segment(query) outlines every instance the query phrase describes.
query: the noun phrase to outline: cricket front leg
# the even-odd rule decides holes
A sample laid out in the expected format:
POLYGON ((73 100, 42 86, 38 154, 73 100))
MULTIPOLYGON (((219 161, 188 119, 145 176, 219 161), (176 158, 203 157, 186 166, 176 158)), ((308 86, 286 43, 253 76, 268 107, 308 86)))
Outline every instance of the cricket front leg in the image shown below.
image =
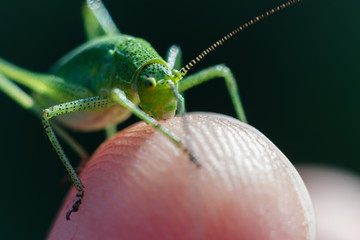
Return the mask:
POLYGON ((111 97, 113 101, 119 104, 133 113, 137 117, 155 128, 163 134, 168 138, 178 147, 189 156, 190 160, 197 166, 198 166, 199 168, 200 164, 198 160, 194 154, 187 148, 179 138, 167 129, 163 127, 153 118, 144 112, 128 99, 123 91, 119 89, 113 89, 111 92, 111 97))
POLYGON ((240 98, 236 81, 230 69, 226 66, 222 64, 218 64, 220 65, 213 66, 191 75, 186 77, 179 81, 178 88, 180 93, 195 86, 205 82, 212 79, 220 78, 224 78, 228 91, 236 112, 238 119, 246 123, 247 122, 246 117, 240 98))
POLYGON ((77 212, 82 201, 84 194, 84 187, 78 176, 76 172, 69 161, 62 148, 60 144, 50 123, 50 119, 53 117, 77 111, 86 110, 90 110, 100 108, 105 106, 110 103, 108 98, 102 97, 89 97, 91 98, 82 99, 66 103, 53 106, 44 110, 43 109, 42 121, 43 125, 48 136, 53 146, 58 154, 68 173, 77 191, 76 197, 73 204, 71 208, 66 215, 66 219, 69 220, 72 212, 77 212))
POLYGON ((79 206, 81 203, 84 193, 84 187, 78 176, 76 172, 69 161, 62 148, 57 138, 53 129, 50 124, 49 120, 51 117, 50 113, 47 108, 43 113, 43 117, 42 122, 46 132, 52 144, 59 156, 67 171, 68 172, 71 179, 74 184, 77 191, 76 197, 72 207, 69 211, 66 216, 66 219, 69 220, 70 218, 70 213, 78 211, 79 206))
MULTIPOLYGON (((166 61, 171 69, 180 69, 182 64, 182 52, 179 46, 175 45, 172 45, 169 49, 167 55, 167 61, 166 61)), ((185 110, 185 105, 184 98, 180 93, 178 96, 181 103, 179 108, 178 106, 178 114, 184 116, 185 110)))
POLYGON ((171 69, 180 69, 182 64, 182 52, 179 46, 175 45, 172 45, 169 49, 167 55, 167 61, 166 61, 171 69))

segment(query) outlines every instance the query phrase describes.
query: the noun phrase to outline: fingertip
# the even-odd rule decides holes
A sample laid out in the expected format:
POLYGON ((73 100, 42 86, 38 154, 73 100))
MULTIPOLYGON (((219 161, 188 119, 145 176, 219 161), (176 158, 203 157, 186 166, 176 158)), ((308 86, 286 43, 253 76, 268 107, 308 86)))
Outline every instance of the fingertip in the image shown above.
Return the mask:
POLYGON ((80 176, 87 191, 78 213, 72 215, 72 220, 66 222, 64 217, 75 195, 74 189, 70 192, 49 235, 49 239, 59 239, 67 233, 67 238, 72 237, 79 239, 99 238, 132 239, 313 239, 313 216, 310 199, 300 177, 285 157, 273 144, 254 128, 233 119, 213 114, 192 114, 187 116, 190 132, 185 131, 180 117, 161 123, 184 140, 186 133, 192 136, 184 141, 198 157, 201 167, 197 167, 189 161, 189 156, 177 148, 172 142, 149 126, 140 123, 123 131, 99 148, 80 176))

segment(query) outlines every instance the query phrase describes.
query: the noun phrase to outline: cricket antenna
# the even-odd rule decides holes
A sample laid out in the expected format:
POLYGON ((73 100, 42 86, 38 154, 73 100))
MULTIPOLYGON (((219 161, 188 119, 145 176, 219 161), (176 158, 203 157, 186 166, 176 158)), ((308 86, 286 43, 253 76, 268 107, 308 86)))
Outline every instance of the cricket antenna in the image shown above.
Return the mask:
POLYGON ((257 22, 268 16, 272 15, 272 14, 281 10, 296 3, 302 1, 300 0, 289 0, 289 1, 278 6, 256 17, 251 20, 240 26, 217 41, 205 50, 194 59, 192 60, 187 64, 180 70, 180 74, 183 78, 186 75, 188 70, 189 70, 197 63, 208 54, 224 43, 224 42, 232 37, 241 31, 247 28, 257 22))

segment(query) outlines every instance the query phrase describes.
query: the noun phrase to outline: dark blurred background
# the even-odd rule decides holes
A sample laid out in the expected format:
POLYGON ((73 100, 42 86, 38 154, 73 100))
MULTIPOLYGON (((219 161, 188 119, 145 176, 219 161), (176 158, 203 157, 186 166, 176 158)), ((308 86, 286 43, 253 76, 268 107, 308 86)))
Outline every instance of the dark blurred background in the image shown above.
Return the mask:
MULTIPOLYGON (((238 82, 249 123, 268 137, 294 164, 313 163, 333 166, 360 173, 360 125, 360 80, 360 27, 360 2, 355 0, 342 1, 323 1, 306 0, 263 20, 229 41, 197 65, 191 72, 219 63, 224 63, 231 68, 238 82)), ((0 201, 0 239, 40 239, 44 238, 70 185, 61 185, 60 180, 66 172, 45 134, 40 121, 0 93, 1 110, 0 127, 1 132, 0 145, 2 170, 0 176, 2 191, 0 201)), ((172 43, 179 44, 182 48, 185 62, 189 61, 211 44, 247 20, 283 2, 282 0, 234 0, 210 1, 201 0, 189 2, 181 1, 116 1, 104 0, 106 5, 119 28, 122 32, 147 39, 163 57, 172 43)), ((2 0, 0 8, 0 56, 22 67, 45 73, 54 62, 64 54, 85 41, 80 10, 82 1, 63 0, 59 1, 48 1, 2 0)), ((215 80, 190 90, 186 93, 188 111, 210 111, 235 116, 234 111, 223 81, 215 80)), ((93 151, 104 139, 103 133, 73 134, 89 151, 93 151)), ((65 150, 76 166, 78 157, 64 144, 65 150)), ((119 126, 123 128, 138 120, 133 117, 119 126)))

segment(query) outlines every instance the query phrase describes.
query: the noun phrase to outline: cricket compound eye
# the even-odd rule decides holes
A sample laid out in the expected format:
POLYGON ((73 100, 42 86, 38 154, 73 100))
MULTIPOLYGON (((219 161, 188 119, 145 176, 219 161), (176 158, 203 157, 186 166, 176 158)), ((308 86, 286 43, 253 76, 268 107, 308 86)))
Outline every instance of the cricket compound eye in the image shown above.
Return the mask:
POLYGON ((152 91, 156 88, 156 82, 155 78, 151 77, 147 78, 144 81, 144 85, 147 90, 152 91))

